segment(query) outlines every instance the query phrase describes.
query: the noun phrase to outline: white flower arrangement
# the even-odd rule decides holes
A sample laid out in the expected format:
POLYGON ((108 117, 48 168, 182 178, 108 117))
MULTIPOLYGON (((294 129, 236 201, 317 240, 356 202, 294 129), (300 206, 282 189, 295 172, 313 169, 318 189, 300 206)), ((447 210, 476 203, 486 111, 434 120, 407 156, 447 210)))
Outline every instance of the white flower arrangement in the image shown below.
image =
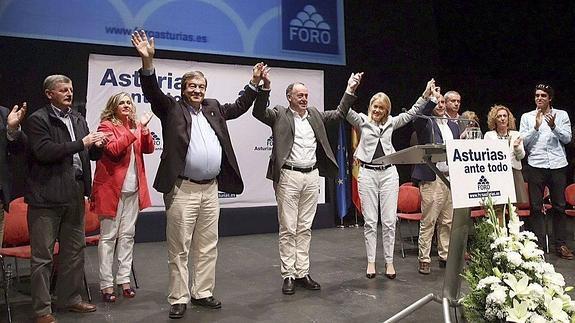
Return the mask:
POLYGON ((507 206, 509 213, 509 221, 505 226, 500 226, 492 201, 489 197, 485 204, 487 218, 477 226, 477 240, 483 239, 472 252, 471 262, 463 275, 472 289, 463 302, 467 319, 471 322, 567 322, 575 323, 575 303, 567 293, 574 288, 565 286, 565 281, 562 274, 555 272, 554 266, 544 261, 543 251, 538 248, 535 235, 528 231, 519 231, 523 223, 518 217, 515 208, 510 202, 507 206))

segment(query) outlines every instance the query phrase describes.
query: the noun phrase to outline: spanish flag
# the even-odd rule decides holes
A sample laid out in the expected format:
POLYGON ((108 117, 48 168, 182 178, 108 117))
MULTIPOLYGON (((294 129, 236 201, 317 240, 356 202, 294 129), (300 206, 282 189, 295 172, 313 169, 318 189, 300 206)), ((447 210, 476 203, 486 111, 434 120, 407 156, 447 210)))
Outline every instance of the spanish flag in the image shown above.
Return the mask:
POLYGON ((359 160, 358 160, 352 156, 359 143, 359 135, 356 129, 352 126, 351 135, 351 147, 352 153, 351 162, 352 166, 351 168, 352 172, 351 181, 352 193, 351 191, 352 201, 356 208, 359 214, 361 214, 361 203, 358 188, 358 184, 359 166, 360 168, 359 160))

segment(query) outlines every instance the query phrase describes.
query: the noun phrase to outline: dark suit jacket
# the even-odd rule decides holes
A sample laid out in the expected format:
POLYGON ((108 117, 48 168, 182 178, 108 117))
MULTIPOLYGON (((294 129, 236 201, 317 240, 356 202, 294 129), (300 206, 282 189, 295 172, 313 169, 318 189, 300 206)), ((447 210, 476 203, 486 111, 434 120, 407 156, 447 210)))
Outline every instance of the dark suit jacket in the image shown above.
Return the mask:
MULTIPOLYGON (((160 162, 153 187, 160 192, 168 193, 172 190, 179 175, 183 174, 185 167, 186 155, 190 141, 191 127, 191 116, 183 100, 178 101, 174 98, 163 93, 157 83, 156 74, 145 76, 140 68, 140 77, 143 94, 151 104, 152 111, 161 120, 163 139, 163 149, 160 162)), ((244 188, 243 183, 227 127, 226 120, 234 119, 242 115, 250 108, 258 93, 248 86, 246 86, 241 96, 233 103, 220 104, 216 99, 204 99, 202 106, 203 114, 215 132, 222 148, 221 170, 217 177, 219 191, 238 194, 242 193, 244 188)))
POLYGON ((66 125, 56 116, 50 104, 36 111, 28 117, 24 125, 24 131, 28 138, 29 145, 27 187, 25 198, 26 204, 42 207, 54 207, 68 205, 74 202, 77 196, 76 172, 73 165, 73 155, 78 152, 82 165, 82 179, 84 186, 84 196, 90 196, 91 190, 91 170, 90 159, 95 160, 100 158, 102 151, 93 144, 89 150, 85 149, 82 139, 89 134, 87 122, 81 114, 71 108, 69 115, 73 126, 76 141, 72 141, 66 125))
MULTIPOLYGON (((294 117, 291 110, 282 106, 277 106, 272 109, 267 108, 267 97, 258 97, 254 106, 253 113, 254 117, 272 128, 273 140, 273 146, 266 177, 273 180, 275 182, 279 182, 280 171, 289 156, 294 142, 295 126, 294 117)), ((326 134, 325 123, 342 120, 344 120, 349 109, 356 99, 356 97, 345 93, 338 106, 335 110, 321 112, 312 107, 308 107, 309 122, 314 132, 317 143, 316 156, 319 172, 321 176, 330 177, 336 177, 338 172, 338 166, 326 134)))
POLYGON ((4 210, 8 212, 9 204, 13 197, 12 192, 12 175, 14 172, 13 158, 15 154, 24 150, 24 144, 25 140, 23 132, 19 134, 15 141, 9 141, 7 138, 7 117, 10 111, 10 110, 4 107, 0 106, 0 182, 2 193, 1 197, 4 204, 4 210))
MULTIPOLYGON (((440 144, 444 143, 441 132, 437 124, 434 120, 430 120, 418 118, 413 121, 419 144, 425 144, 432 143, 432 126, 435 140, 435 143, 440 144)), ((433 181, 436 179, 436 175, 431 168, 424 164, 419 164, 414 167, 412 174, 412 179, 415 181, 433 181)), ((452 132, 454 139, 459 139, 460 135, 459 127, 455 122, 449 121, 447 123, 452 132)), ((422 111, 422 114, 431 116, 436 103, 429 101, 422 111)))

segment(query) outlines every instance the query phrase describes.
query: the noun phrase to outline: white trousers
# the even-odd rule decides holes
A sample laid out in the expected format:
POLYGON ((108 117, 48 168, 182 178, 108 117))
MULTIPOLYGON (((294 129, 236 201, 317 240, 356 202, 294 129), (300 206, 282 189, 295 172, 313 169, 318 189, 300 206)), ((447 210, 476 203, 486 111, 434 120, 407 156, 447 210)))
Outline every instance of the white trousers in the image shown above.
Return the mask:
POLYGON ((206 184, 198 184, 185 180, 178 179, 172 191, 164 196, 164 200, 166 208, 167 224, 166 231, 168 250, 169 284, 168 289, 168 301, 171 305, 176 304, 185 304, 189 302, 191 297, 198 299, 212 296, 215 285, 215 271, 217 256, 218 228, 219 215, 218 186, 216 180, 206 184), (189 285, 190 275, 188 269, 188 259, 191 247, 192 254, 191 289, 189 285))
POLYGON ((274 185, 278 209, 279 235, 279 249, 281 264, 281 271, 282 279, 289 277, 294 278, 301 278, 309 274, 309 251, 311 239, 311 228, 316 212, 319 193, 319 171, 316 169, 308 173, 304 173, 297 171, 282 169, 280 175, 279 182, 274 185))
POLYGON ((420 224, 420 230, 418 242, 419 248, 419 262, 431 262, 430 255, 431 243, 435 228, 437 222, 438 244, 438 254, 440 259, 447 260, 453 214, 453 207, 451 193, 449 189, 438 176, 435 181, 429 182, 423 182, 420 184, 422 218, 420 224))
POLYGON ((376 258, 377 233, 378 219, 380 219, 382 224, 382 239, 384 258, 387 265, 393 263, 393 257, 395 238, 397 206, 398 193, 399 189, 399 178, 395 165, 384 170, 374 170, 360 167, 358 178, 358 189, 361 201, 363 217, 364 217, 364 233, 366 250, 368 262, 375 262, 376 258))
POLYGON ((100 265, 99 271, 100 285, 100 290, 114 286, 112 268, 114 260, 114 253, 116 253, 118 264, 118 270, 116 276, 116 284, 130 283, 130 274, 132 265, 135 227, 139 211, 138 191, 131 193, 122 193, 119 202, 115 218, 102 218, 100 221, 100 240, 98 246, 98 253, 100 265))

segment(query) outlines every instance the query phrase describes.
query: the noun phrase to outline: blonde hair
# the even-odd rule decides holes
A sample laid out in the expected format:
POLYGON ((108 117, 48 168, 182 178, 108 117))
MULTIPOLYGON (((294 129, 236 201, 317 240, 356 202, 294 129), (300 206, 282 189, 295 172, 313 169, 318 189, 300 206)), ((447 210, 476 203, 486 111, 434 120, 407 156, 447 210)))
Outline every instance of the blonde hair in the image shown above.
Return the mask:
POLYGON ((477 123, 475 123, 468 121, 464 121, 462 122, 467 122, 466 126, 470 126, 472 127, 479 126, 479 119, 477 115, 474 111, 466 110, 468 111, 464 111, 461 115, 461 118, 466 119, 473 120, 477 123))
POLYGON ((102 112, 100 116, 100 121, 111 121, 115 125, 123 125, 122 121, 116 118, 116 110, 121 100, 126 97, 130 99, 130 103, 132 108, 131 112, 128 116, 128 121, 131 128, 136 128, 136 108, 130 94, 125 92, 121 92, 111 96, 108 100, 106 106, 102 112))
POLYGON ((387 115, 384 119, 388 117, 390 113, 391 109, 391 103, 390 99, 386 94, 382 92, 377 92, 379 93, 374 94, 370 100, 368 108, 368 116, 371 120, 372 107, 375 101, 379 101, 383 102, 384 107, 387 111, 387 115))
POLYGON ((500 110, 504 110, 507 112, 508 116, 508 129, 511 130, 516 130, 516 120, 512 113, 511 113, 510 109, 505 106, 496 104, 496 105, 492 106, 488 114, 487 119, 488 128, 491 130, 496 130, 497 125, 496 127, 497 114, 500 110))

